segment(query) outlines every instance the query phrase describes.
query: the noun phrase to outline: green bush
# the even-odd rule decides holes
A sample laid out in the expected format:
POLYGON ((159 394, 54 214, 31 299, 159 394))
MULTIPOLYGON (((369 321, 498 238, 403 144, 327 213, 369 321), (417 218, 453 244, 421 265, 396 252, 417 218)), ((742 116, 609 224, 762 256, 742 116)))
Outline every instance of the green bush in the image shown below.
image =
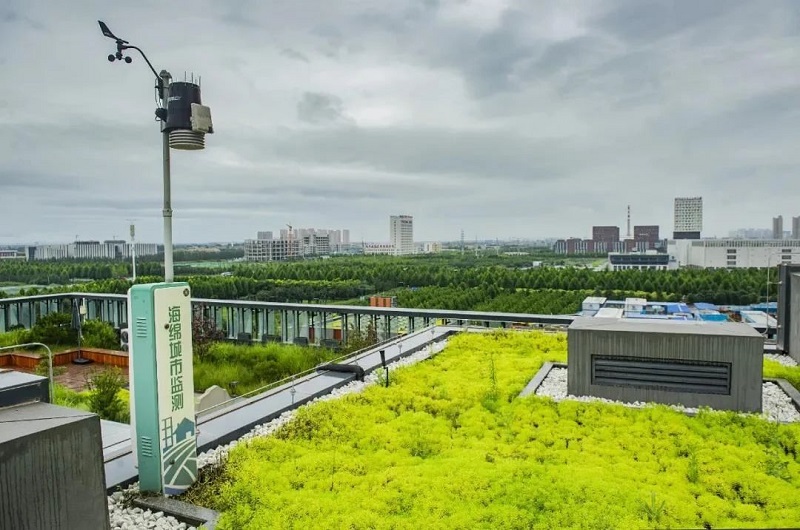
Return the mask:
POLYGON ((56 312, 44 316, 38 319, 30 331, 30 340, 33 342, 41 342, 49 346, 62 345, 73 345, 77 344, 77 331, 71 328, 72 317, 69 313, 61 312, 56 312))
POLYGON ((636 409, 615 405, 516 397, 545 361, 566 359, 566 336, 540 333, 497 333, 493 334, 461 334, 451 339, 446 350, 430 360, 392 373, 391 387, 371 386, 363 392, 301 409, 290 423, 270 437, 256 439, 233 449, 226 464, 187 498, 223 512, 219 529, 306 528, 324 526, 332 528, 634 528, 797 527, 800 523, 800 426, 771 423, 758 417, 705 411, 692 418, 662 405, 636 409), (487 396, 495 396, 491 411, 482 404, 487 396))
POLYGON ((90 410, 99 415, 102 419, 127 423, 131 420, 129 406, 120 398, 120 394, 126 382, 120 370, 116 368, 111 368, 95 372, 90 376, 89 383, 88 405, 90 410))
POLYGON ((99 348, 113 350, 118 350, 120 345, 116 331, 110 324, 98 319, 86 320, 82 325, 82 344, 87 347, 99 348))

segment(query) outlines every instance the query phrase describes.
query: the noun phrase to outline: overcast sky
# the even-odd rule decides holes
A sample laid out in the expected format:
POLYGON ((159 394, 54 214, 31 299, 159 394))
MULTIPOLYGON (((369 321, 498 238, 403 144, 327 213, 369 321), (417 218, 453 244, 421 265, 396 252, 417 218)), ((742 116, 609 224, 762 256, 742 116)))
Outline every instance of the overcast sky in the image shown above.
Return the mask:
POLYGON ((106 61, 115 46, 98 31, 97 19, 104 20, 117 35, 143 48, 157 69, 166 68, 180 81, 186 71, 202 76, 203 103, 211 107, 215 130, 201 152, 172 151, 175 242, 238 241, 284 226, 350 228, 353 240, 388 241, 388 216, 394 212, 414 215, 416 240, 458 239, 462 227, 467 238, 591 236, 591 224, 617 224, 624 230, 626 205, 631 204, 633 224, 660 224, 664 235, 672 231, 673 196, 704 196, 706 236, 742 227, 770 227, 772 215, 800 215, 800 37, 800 2, 711 0, 659 1, 426 0, 140 1, 135 2, 2 0, 0 14, 0 243, 55 242, 126 235, 128 219, 136 219, 139 241, 161 242, 161 145, 150 72, 138 54, 131 65, 106 61))

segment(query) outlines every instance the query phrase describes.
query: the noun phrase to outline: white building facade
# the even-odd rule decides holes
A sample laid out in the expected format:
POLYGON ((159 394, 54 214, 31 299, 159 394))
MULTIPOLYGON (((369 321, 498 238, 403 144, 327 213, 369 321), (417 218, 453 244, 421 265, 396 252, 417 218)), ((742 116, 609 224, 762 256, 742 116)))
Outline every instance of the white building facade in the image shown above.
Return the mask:
MULTIPOLYGON (((27 260, 32 261, 67 259, 83 259, 87 260, 100 259, 125 259, 131 256, 131 244, 123 240, 108 240, 101 243, 97 241, 78 241, 68 244, 44 245, 30 246, 25 248, 25 256, 27 260)), ((134 243, 136 257, 156 255, 159 253, 159 245, 151 243, 134 243)))
POLYGON ((407 255, 414 254, 415 248, 413 238, 413 217, 408 215, 398 215, 396 216, 390 216, 390 244, 392 245, 395 255, 407 255))
POLYGON ((392 244, 388 243, 365 243, 363 246, 363 253, 366 255, 395 255, 395 248, 392 244))
POLYGON ((676 259, 680 267, 711 268, 760 268, 773 267, 783 263, 800 264, 800 240, 792 239, 779 240, 775 239, 706 239, 704 240, 669 240, 668 245, 668 254, 676 259))
POLYGON ((244 248, 245 254, 244 259, 247 261, 281 261, 296 257, 300 255, 300 242, 295 239, 253 239, 245 241, 244 248))
POLYGON ((703 224, 703 210, 702 197, 679 197, 674 199, 674 239, 699 239, 703 224))

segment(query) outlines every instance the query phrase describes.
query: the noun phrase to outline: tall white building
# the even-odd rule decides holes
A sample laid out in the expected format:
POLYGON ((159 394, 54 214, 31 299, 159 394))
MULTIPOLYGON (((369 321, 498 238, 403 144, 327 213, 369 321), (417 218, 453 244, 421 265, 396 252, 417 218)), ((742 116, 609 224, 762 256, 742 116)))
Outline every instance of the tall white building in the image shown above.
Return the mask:
POLYGON ((413 217, 408 215, 398 215, 396 216, 390 216, 390 243, 393 248, 395 255, 406 255, 413 254, 415 250, 413 238, 413 217))
POLYGON ((674 199, 674 226, 673 239, 700 239, 700 234, 702 230, 703 212, 702 197, 679 197, 674 199))
POLYGON ((772 233, 772 238, 777 240, 778 239, 783 239, 784 234, 783 227, 783 215, 778 216, 773 218, 772 233))
POLYGON ((798 217, 792 217, 792 239, 800 239, 800 216, 796 216, 798 217))

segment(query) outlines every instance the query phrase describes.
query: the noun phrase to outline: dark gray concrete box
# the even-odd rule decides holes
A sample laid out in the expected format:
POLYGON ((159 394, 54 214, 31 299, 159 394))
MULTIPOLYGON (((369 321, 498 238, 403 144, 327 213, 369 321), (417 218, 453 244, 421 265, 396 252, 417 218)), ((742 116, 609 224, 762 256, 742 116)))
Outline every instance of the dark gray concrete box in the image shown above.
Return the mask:
POLYGON ((106 496, 100 424, 99 418, 94 414, 45 403, 37 402, 0 409, 0 528, 20 530, 67 530, 106 529, 110 528, 106 496))
POLYGON ((589 318, 577 318, 568 329, 568 392, 573 395, 593 396, 628 402, 637 401, 679 404, 689 407, 709 406, 713 408, 751 412, 761 412, 762 385, 763 337, 749 325, 739 323, 589 318))

